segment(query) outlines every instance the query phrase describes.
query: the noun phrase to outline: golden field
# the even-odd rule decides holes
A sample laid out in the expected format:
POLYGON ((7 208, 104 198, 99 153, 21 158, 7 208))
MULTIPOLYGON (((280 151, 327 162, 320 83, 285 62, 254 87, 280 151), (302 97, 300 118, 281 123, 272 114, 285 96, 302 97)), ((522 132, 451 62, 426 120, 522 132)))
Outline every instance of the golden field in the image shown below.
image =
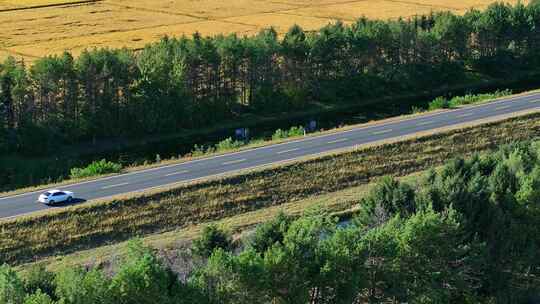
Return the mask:
MULTIPOLYGON (((488 0, 340 0, 138 0, 97 0, 93 2, 76 3, 82 0, 0 0, 0 59, 10 55, 30 61, 45 55, 56 54, 68 50, 76 54, 87 48, 100 47, 125 47, 137 49, 166 35, 172 36, 189 35, 197 31, 204 35, 236 33, 240 35, 251 35, 266 27, 274 26, 278 32, 283 33, 293 24, 298 24, 307 30, 314 30, 338 20, 348 23, 362 16, 370 18, 389 19, 449 10, 461 14, 472 8, 482 9, 495 0, 488 0)), ((515 3, 519 0, 507 0, 511 3, 515 3)))

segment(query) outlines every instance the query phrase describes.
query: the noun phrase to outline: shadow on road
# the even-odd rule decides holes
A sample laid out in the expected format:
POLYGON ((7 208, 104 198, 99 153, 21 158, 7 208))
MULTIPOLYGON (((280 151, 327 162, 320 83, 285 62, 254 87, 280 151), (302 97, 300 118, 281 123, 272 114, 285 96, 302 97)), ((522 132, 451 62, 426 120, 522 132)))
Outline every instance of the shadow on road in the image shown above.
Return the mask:
POLYGON ((81 204, 87 201, 86 199, 79 198, 75 198, 70 202, 55 203, 54 205, 48 205, 48 207, 53 208, 59 208, 81 204))

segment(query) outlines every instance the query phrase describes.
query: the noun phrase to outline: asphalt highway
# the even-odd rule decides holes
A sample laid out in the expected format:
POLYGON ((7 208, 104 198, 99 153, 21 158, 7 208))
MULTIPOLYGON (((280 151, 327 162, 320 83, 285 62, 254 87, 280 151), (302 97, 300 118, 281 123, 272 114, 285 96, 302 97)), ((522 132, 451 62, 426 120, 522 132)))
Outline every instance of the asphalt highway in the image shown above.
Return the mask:
MULTIPOLYGON (((291 160, 299 158, 370 143, 386 139, 391 139, 439 128, 446 127, 526 110, 540 109, 540 93, 508 98, 489 103, 429 114, 415 116, 408 119, 356 128, 330 134, 303 138, 298 140, 252 149, 165 166, 64 186, 62 190, 72 191, 81 202, 121 194, 146 190, 179 182, 185 182, 217 175, 291 160)), ((0 218, 13 217, 49 208, 60 208, 64 207, 49 207, 35 202, 41 190, 8 197, 0 198, 0 218)))

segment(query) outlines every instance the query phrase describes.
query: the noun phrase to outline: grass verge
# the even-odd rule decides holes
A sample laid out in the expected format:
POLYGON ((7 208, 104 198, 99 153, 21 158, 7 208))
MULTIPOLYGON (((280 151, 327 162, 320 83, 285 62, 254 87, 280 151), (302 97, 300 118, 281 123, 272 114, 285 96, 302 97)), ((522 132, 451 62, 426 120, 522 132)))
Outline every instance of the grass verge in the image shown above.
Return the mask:
MULTIPOLYGON (((307 210, 314 208, 345 218, 350 217, 356 210, 360 200, 373 184, 365 184, 330 193, 310 197, 297 201, 260 209, 209 222, 205 222, 191 225, 171 231, 145 236, 142 240, 145 244, 158 250, 160 254, 172 266, 182 262, 178 254, 179 250, 188 248, 193 240, 199 236, 205 226, 211 223, 224 227, 233 233, 236 238, 241 238, 251 231, 257 225, 274 218, 280 211, 295 217, 301 215, 307 210)), ((45 264, 49 270, 54 271, 66 265, 79 265, 98 266, 102 269, 115 270, 115 261, 122 260, 117 258, 125 256, 128 240, 111 245, 107 245, 64 255, 49 257, 33 262, 20 265, 17 270, 24 272, 35 264, 45 264)), ((400 178, 412 185, 424 171, 420 171, 400 178)))
MULTIPOLYGON (((338 212, 351 212, 354 206, 367 189, 368 185, 363 185, 351 188, 329 194, 325 194, 298 201, 256 210, 217 220, 211 222, 225 227, 237 235, 248 231, 257 224, 267 221, 281 211, 294 216, 301 215, 304 210, 317 206, 326 210, 338 212)), ((118 255, 124 255, 126 242, 121 242, 116 244, 103 246, 98 248, 84 250, 64 256, 57 256, 45 258, 36 262, 47 264, 49 269, 53 270, 64 265, 84 265, 89 264, 105 266, 115 260, 118 255)), ((168 232, 150 235, 143 238, 144 243, 165 252, 171 252, 187 246, 199 235, 203 228, 209 222, 205 222, 191 225, 168 232)), ((34 263, 25 264, 20 267, 23 270, 34 263)))
POLYGON ((144 194, 76 206, 57 211, 0 222, 0 262, 19 263, 56 254, 62 254, 121 241, 136 236, 169 231, 203 222, 220 219, 264 208, 283 204, 366 184, 374 178, 389 174, 403 176, 437 165, 454 156, 464 156, 494 148, 502 144, 534 138, 540 135, 540 112, 527 115, 422 137, 304 160, 300 162, 194 183, 177 186, 144 194))

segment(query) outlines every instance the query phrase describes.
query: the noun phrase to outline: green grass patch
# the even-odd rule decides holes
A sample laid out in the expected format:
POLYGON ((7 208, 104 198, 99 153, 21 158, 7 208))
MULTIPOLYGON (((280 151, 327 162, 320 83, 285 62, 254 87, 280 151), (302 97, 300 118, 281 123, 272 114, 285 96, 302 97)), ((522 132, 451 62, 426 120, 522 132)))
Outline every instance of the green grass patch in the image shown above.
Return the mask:
POLYGON ((120 164, 109 161, 104 159, 93 162, 84 168, 72 168, 70 172, 70 178, 74 179, 79 178, 83 178, 101 175, 113 173, 119 173, 122 169, 122 165, 120 164))

